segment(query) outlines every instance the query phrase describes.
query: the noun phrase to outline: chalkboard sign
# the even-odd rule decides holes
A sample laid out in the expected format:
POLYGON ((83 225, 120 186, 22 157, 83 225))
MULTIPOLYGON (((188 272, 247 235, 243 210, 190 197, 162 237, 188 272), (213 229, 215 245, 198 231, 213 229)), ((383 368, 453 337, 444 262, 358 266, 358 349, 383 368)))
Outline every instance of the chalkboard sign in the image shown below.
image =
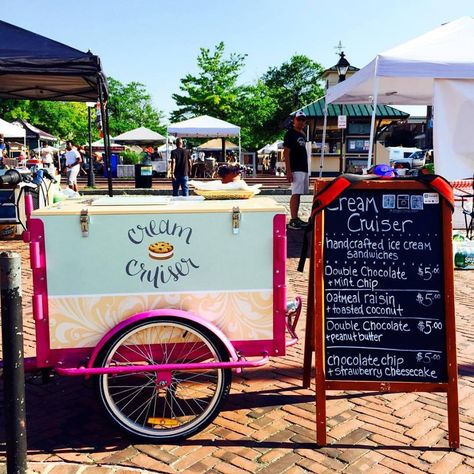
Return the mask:
POLYGON ((326 445, 326 390, 364 390, 388 392, 443 392, 447 393, 449 444, 453 449, 459 447, 459 425, 454 304, 454 282, 452 247, 452 216, 451 212, 452 190, 443 179, 434 177, 429 184, 413 180, 362 180, 347 187, 348 179, 343 177, 337 184, 325 179, 316 180, 314 205, 316 209, 324 203, 324 210, 316 214, 313 230, 308 295, 307 334, 313 332, 315 337, 305 344, 304 383, 309 387, 308 378, 311 367, 311 352, 315 352, 316 418, 318 446, 326 445), (334 193, 334 189, 344 190, 342 194, 334 193))
POLYGON ((325 209, 324 225, 324 316, 326 380, 352 380, 447 382, 446 357, 446 338, 444 317, 443 258, 440 197, 437 193, 418 191, 364 191, 348 190, 325 209))

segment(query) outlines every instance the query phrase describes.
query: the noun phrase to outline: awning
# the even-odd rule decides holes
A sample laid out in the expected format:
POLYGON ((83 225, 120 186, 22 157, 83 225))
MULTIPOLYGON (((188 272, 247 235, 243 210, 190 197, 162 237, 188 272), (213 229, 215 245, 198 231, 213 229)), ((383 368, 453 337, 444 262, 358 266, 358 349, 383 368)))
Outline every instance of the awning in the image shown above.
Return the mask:
POLYGON ((140 127, 135 129, 125 132, 113 138, 114 141, 124 143, 149 144, 167 140, 163 135, 162 135, 145 127, 140 127))
POLYGON ((100 83, 104 97, 107 97, 107 81, 102 69, 99 57, 94 55, 90 51, 86 53, 58 42, 0 20, 0 98, 13 99, 30 99, 76 101, 96 101, 98 97, 98 88, 100 83))
POLYGON ((219 119, 205 115, 204 115, 170 125, 167 130, 169 134, 175 135, 181 137, 211 137, 215 138, 220 137, 240 136, 240 127, 219 119))

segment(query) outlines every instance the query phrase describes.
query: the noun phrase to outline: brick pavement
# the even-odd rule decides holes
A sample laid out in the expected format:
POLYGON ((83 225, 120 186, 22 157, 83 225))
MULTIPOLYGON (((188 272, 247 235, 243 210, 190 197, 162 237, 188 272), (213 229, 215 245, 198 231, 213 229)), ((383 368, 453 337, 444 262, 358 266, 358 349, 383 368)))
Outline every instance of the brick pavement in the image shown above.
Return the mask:
MULTIPOLYGON (((315 413, 314 392, 300 387, 303 343, 289 349, 286 357, 273 359, 268 366, 235 375, 230 396, 219 417, 202 433, 179 445, 138 444, 111 425, 99 407, 89 382, 76 378, 55 377, 44 386, 38 376, 27 375, 27 396, 28 458, 30 472, 62 474, 88 473, 93 474, 142 472, 187 473, 300 473, 307 472, 390 473, 474 473, 474 350, 473 303, 474 271, 455 271, 455 277, 461 435, 461 448, 455 452, 448 450, 446 423, 446 398, 443 394, 412 393, 388 394, 349 392, 329 392, 327 405, 328 447, 319 450, 315 443, 315 413)), ((2 241, 0 248, 20 252, 23 259, 23 285, 26 355, 34 355, 34 336, 30 304, 31 288, 26 245, 19 241, 2 241)), ((302 233, 289 230, 288 267, 289 294, 306 294, 308 270, 303 274, 295 272, 302 233)), ((0 463, 5 463, 3 419, 0 413, 0 463)), ((303 208, 308 211, 310 199, 306 199, 303 208)), ((302 336, 304 329, 304 319, 298 329, 302 336)), ((1 386, 0 404, 3 408, 3 391, 1 386)))

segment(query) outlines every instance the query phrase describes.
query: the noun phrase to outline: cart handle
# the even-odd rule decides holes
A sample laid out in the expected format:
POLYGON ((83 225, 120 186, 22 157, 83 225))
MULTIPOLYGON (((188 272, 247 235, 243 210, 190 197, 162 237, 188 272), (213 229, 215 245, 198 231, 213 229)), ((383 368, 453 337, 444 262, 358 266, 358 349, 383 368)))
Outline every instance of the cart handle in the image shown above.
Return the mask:
POLYGON ((246 368, 259 367, 265 365, 269 360, 269 356, 267 352, 263 352, 261 359, 250 361, 241 359, 236 361, 222 362, 194 363, 157 364, 145 365, 133 365, 110 367, 96 367, 88 368, 83 366, 75 368, 66 368, 59 365, 53 369, 60 375, 69 376, 86 376, 111 374, 111 375, 132 373, 145 372, 183 371, 190 370, 200 370, 205 371, 211 369, 217 369, 246 368))

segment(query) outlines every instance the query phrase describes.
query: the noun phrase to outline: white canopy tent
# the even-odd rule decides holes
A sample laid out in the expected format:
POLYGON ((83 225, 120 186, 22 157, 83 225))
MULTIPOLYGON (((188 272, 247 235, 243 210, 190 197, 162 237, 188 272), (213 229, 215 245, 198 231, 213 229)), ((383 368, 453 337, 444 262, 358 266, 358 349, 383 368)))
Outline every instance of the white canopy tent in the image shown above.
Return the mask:
POLYGON ((268 144, 263 147, 256 152, 259 154, 269 154, 273 152, 276 152, 283 149, 283 140, 278 140, 270 144, 268 144))
POLYGON ((114 141, 118 143, 129 144, 127 143, 146 144, 150 144, 162 141, 165 141, 165 137, 157 132, 151 130, 145 127, 140 127, 135 129, 125 132, 113 138, 114 141))
POLYGON ((451 180, 472 177, 474 170, 474 135, 472 131, 472 123, 474 119, 474 50, 470 45, 474 44, 474 19, 470 17, 463 17, 435 29, 401 45, 377 55, 374 60, 345 81, 327 89, 326 103, 372 103, 374 107, 372 122, 368 160, 370 168, 374 137, 375 112, 377 103, 412 105, 434 105, 434 151, 436 172, 451 180))
POLYGON ((24 145, 26 142, 26 132, 24 128, 18 125, 12 124, 0 118, 0 134, 4 134, 4 138, 23 138, 24 145))
POLYGON ((239 160, 240 162, 241 150, 241 144, 240 127, 219 119, 205 115, 204 115, 170 125, 166 131, 170 135, 174 135, 177 137, 190 137, 201 138, 205 137, 214 138, 225 138, 238 136, 239 140, 239 160))

